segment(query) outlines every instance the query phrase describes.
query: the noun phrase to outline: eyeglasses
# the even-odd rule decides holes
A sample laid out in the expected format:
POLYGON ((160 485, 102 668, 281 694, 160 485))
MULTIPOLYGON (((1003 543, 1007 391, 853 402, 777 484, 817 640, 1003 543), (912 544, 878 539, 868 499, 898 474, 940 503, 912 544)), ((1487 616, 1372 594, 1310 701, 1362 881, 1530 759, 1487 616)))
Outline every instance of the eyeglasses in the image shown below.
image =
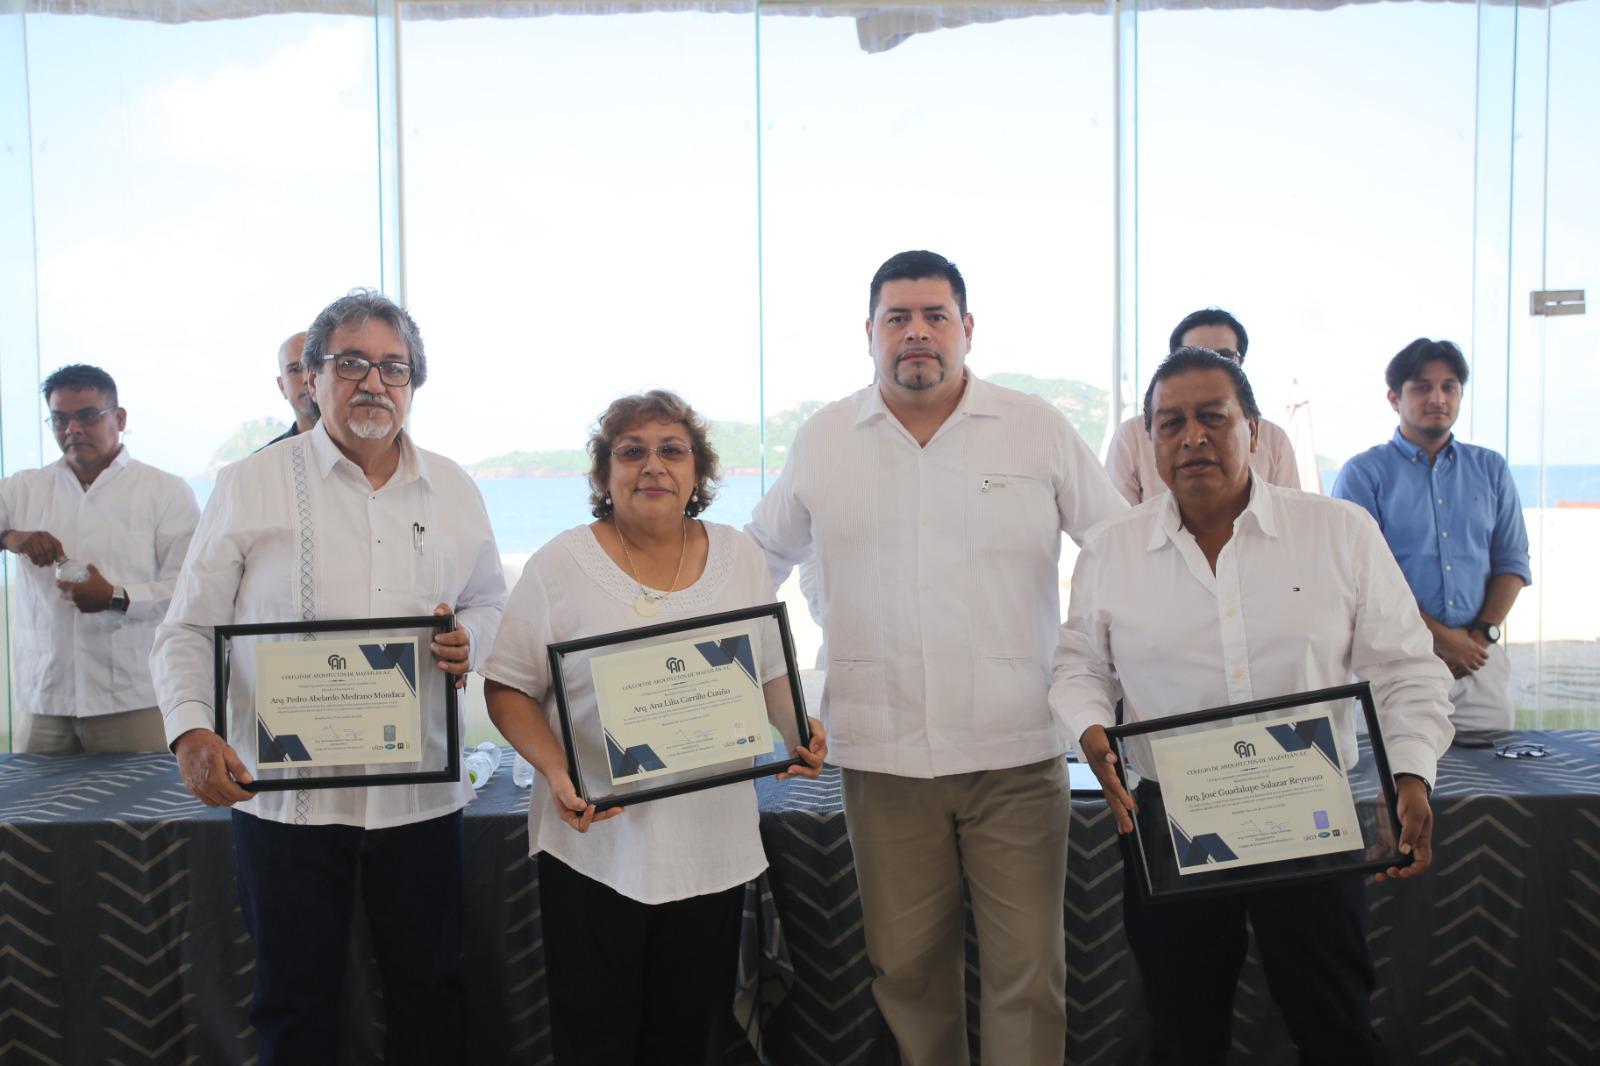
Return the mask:
POLYGON ((86 430, 96 424, 102 416, 116 410, 115 405, 103 409, 85 408, 72 412, 53 412, 43 421, 55 430, 64 432, 73 421, 86 430))
POLYGON ((413 368, 411 364, 395 360, 375 362, 362 357, 349 355, 335 355, 332 359, 335 374, 342 379, 353 381, 364 381, 375 366, 378 370, 383 385, 398 387, 407 385, 412 378, 413 368))
POLYGON ((1513 743, 1501 747, 1496 750, 1497 757, 1512 759, 1539 759, 1546 758, 1549 754, 1544 744, 1536 743, 1513 743))
POLYGON ((693 453, 693 448, 685 444, 674 442, 666 442, 654 447, 638 444, 621 445, 613 449, 611 453, 616 460, 624 464, 631 465, 642 464, 652 453, 665 463, 673 463, 688 459, 693 453))

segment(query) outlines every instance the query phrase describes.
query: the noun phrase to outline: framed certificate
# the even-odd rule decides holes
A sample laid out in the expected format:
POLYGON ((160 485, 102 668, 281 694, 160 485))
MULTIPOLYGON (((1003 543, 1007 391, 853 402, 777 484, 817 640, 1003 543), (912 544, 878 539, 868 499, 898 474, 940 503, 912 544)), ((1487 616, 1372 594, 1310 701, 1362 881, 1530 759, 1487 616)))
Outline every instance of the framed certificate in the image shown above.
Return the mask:
POLYGON ((1369 685, 1361 683, 1124 725, 1106 730, 1118 758, 1117 771, 1137 803, 1131 849, 1145 898, 1158 902, 1262 888, 1329 875, 1409 865, 1412 857, 1398 853, 1399 828, 1394 787, 1369 685), (1362 714, 1372 750, 1363 756, 1346 724, 1350 714, 1362 714))
POLYGON ((773 604, 552 644, 548 650, 551 679, 570 775, 580 797, 602 810, 776 774, 800 762, 791 749, 810 743, 810 732, 785 606, 773 604))
POLYGON ((214 626, 215 728, 236 750, 255 780, 244 789, 258 791, 453 782, 461 778, 460 730, 455 676, 439 670, 429 648, 435 632, 453 628, 453 616, 429 616, 214 626))

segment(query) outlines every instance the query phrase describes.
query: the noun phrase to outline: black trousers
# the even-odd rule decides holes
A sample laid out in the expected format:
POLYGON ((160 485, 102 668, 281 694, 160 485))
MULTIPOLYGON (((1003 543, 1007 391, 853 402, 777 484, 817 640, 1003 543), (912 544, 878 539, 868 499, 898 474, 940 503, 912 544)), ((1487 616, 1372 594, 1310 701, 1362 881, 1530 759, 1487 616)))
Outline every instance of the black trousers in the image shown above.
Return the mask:
POLYGON ((1254 932, 1269 991, 1282 1011, 1304 1066, 1375 1066, 1388 1062, 1371 1021, 1369 1001, 1376 975, 1366 940, 1363 875, 1355 874, 1288 887, 1182 902, 1148 904, 1140 900, 1138 880, 1124 840, 1124 921, 1153 1021, 1152 1063, 1162 1066, 1210 1066, 1227 1062, 1237 979, 1247 950, 1247 919, 1254 932))
POLYGON ((582 875, 544 852, 537 858, 555 1066, 701 1066, 719 1061, 717 1043, 728 1034, 736 976, 744 886, 656 905, 642 904, 582 875))
POLYGON ((241 912, 256 949, 254 993, 249 1017, 260 1038, 258 1066, 319 1066, 336 1062, 339 1027, 338 1010, 358 873, 373 946, 382 977, 387 1030, 384 1060, 391 1066, 449 1066, 461 1060, 463 981, 460 953, 463 903, 462 812, 414 824, 372 831, 343 825, 312 826, 283 824, 234 811, 233 820, 241 912))

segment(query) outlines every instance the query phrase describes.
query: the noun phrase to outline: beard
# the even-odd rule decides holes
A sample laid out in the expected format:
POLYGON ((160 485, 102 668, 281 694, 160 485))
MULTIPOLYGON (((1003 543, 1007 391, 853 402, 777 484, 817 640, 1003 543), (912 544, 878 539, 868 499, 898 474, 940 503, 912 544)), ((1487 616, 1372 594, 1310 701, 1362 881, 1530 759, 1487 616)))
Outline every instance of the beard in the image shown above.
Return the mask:
POLYGON ((385 396, 375 396, 370 399, 351 406, 347 426, 353 435, 362 439, 373 440, 382 439, 390 434, 393 429, 395 410, 393 403, 385 396), (372 417, 357 417, 356 412, 365 407, 375 407, 388 412, 390 417, 386 422, 372 417))
POLYGON ((925 360, 905 361, 897 361, 894 370, 894 381, 901 387, 916 391, 933 388, 945 381, 946 373, 942 356, 936 356, 936 362, 931 363, 925 360))

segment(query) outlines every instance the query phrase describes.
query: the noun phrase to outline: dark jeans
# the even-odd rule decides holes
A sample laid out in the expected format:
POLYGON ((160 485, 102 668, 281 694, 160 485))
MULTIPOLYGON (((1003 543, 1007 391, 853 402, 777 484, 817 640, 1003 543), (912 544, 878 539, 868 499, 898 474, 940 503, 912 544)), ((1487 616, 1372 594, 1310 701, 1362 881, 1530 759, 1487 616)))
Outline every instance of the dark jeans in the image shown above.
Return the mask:
POLYGON ((1364 877, 1354 874, 1282 888, 1172 903, 1142 903, 1133 864, 1124 850, 1124 923, 1140 972, 1146 1003, 1153 1017, 1153 1064, 1216 1065, 1227 1062, 1236 985, 1247 947, 1246 919, 1253 929, 1269 992, 1282 1011, 1304 1066, 1375 1066, 1388 1062, 1371 1021, 1369 1001, 1376 974, 1365 939, 1364 877))
POLYGON ((258 1066, 315 1066, 336 1061, 339 1027, 338 1012, 358 873, 374 951, 382 977, 387 1028, 384 1060, 391 1066, 449 1066, 461 1058, 463 981, 460 953, 463 901, 462 813, 377 831, 339 825, 314 826, 282 824, 234 811, 233 818, 241 915, 257 949, 251 1020, 260 1038, 258 1066))
POLYGON ((718 1038, 728 1030, 721 1022, 731 1017, 744 893, 742 885, 720 892, 654 905, 632 901, 542 852, 538 857, 542 923, 547 968, 552 1041, 556 1066, 699 1066, 718 1061, 718 1038))

